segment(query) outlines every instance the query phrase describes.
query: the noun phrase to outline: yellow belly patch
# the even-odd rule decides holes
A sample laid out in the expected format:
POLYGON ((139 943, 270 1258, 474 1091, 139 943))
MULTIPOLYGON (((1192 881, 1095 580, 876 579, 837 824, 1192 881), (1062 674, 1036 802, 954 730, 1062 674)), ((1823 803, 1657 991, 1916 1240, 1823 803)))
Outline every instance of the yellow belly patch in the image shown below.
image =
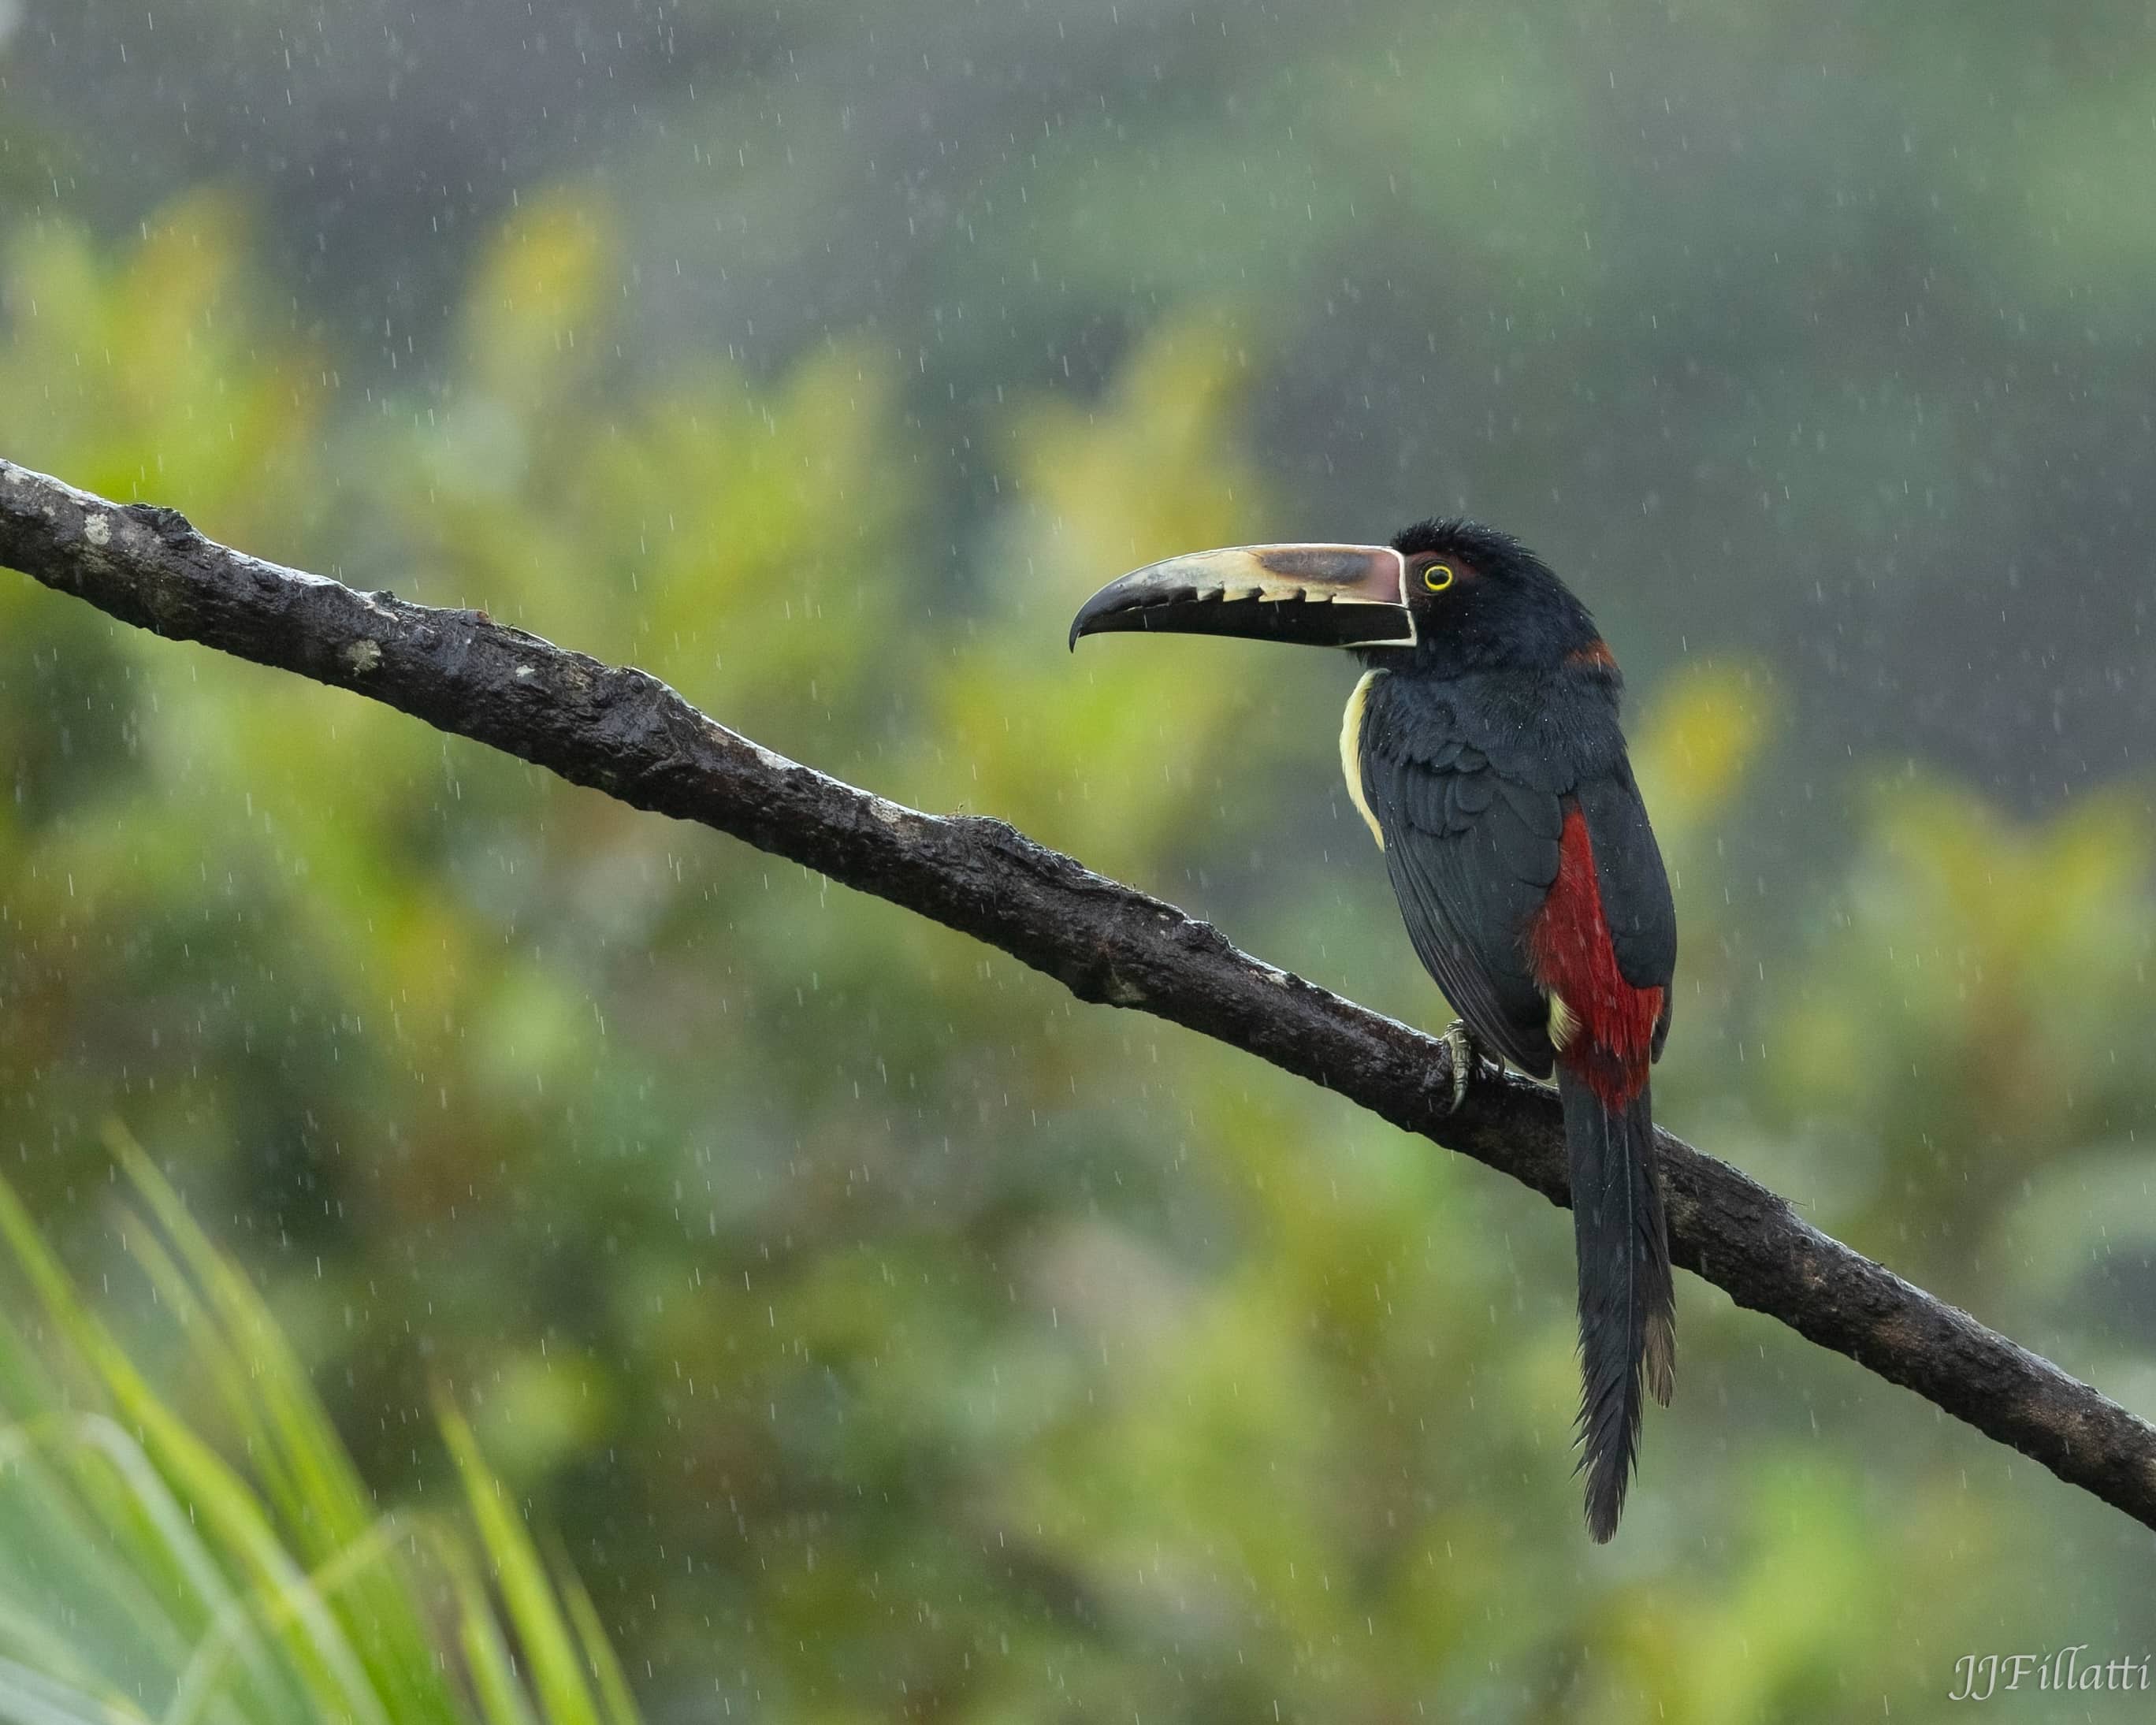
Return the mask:
POLYGON ((1548 997, 1549 1004, 1548 1033, 1553 1046, 1561 1050, 1565 1048, 1579 1029, 1579 1019, 1560 994, 1551 993, 1548 997))
POLYGON ((1368 696, 1376 679, 1385 673, 1370 670, 1359 679, 1347 704, 1340 739, 1341 762, 1351 800, 1370 830, 1381 851, 1385 846, 1384 836, 1366 798, 1361 762, 1360 739, 1368 696))

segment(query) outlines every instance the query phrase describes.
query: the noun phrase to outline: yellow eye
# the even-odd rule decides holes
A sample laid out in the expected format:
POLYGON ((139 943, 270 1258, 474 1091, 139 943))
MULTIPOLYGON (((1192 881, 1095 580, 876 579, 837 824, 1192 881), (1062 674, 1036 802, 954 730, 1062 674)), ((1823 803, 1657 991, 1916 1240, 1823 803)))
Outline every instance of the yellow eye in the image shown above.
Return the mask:
POLYGON ((1450 566, 1441 563, 1430 565, 1424 572, 1423 581, 1427 590, 1433 593, 1442 592, 1452 585, 1455 578, 1455 571, 1450 566))

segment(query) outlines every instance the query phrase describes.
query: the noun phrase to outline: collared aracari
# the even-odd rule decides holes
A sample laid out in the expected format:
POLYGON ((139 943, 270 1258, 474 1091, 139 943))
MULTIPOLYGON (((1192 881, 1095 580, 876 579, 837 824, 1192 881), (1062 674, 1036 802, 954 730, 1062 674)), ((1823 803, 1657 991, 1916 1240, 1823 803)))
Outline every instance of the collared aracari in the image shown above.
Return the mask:
POLYGON ((1085 603, 1070 634, 1151 630, 1250 637, 1345 648, 1367 668, 1348 701, 1340 746, 1349 796, 1382 849, 1414 950, 1464 1022, 1455 1027, 1455 1106, 1483 1046, 1537 1078, 1557 1077, 1571 1170, 1584 1393, 1578 1420, 1589 1531, 1599 1542, 1614 1532, 1633 1466, 1645 1387, 1666 1404, 1674 1384, 1674 1292, 1651 1120, 1650 1071, 1670 1028, 1676 931, 1670 887, 1619 728, 1620 670, 1586 608, 1542 561, 1510 536, 1460 519, 1426 521, 1381 547, 1321 544, 1245 547, 1175 557, 1122 577, 1085 603))

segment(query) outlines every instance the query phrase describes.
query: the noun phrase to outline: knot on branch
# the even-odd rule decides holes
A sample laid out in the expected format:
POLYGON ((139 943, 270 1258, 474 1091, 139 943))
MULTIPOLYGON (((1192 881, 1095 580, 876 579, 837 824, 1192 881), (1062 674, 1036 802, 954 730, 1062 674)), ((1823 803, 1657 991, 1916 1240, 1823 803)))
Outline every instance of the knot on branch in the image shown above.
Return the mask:
POLYGON ((1117 964, 1115 954, 1105 943, 1081 951, 1068 951, 1058 955, 1051 973, 1076 998, 1086 1003, 1127 1008, 1142 1007, 1149 999, 1147 989, 1138 979, 1117 964))
POLYGON ((163 506, 140 502, 124 506, 121 512, 161 539, 169 542, 181 542, 200 539, 200 536, 186 516, 177 510, 163 506))
POLYGON ((1230 956, 1235 950, 1231 942, 1209 922, 1185 916, 1170 932, 1175 943, 1187 951, 1215 956, 1230 956))

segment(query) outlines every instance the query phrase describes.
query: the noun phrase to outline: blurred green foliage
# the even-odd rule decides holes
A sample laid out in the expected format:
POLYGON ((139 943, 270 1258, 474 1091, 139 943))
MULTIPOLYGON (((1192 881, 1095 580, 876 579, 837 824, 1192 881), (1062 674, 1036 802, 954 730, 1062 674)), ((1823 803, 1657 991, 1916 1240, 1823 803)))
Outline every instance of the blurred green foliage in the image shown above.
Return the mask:
POLYGON ((454 1409, 441 1416, 478 1539, 439 1511, 383 1513, 373 1502, 258 1291, 214 1246, 139 1149, 115 1132, 112 1152, 142 1208, 113 1205, 110 1235, 154 1307, 206 1409, 162 1397, 56 1260, 12 1190, 0 1181, 0 1221, 23 1320, 0 1319, 0 1409, 7 1418, 0 1510, 0 1716, 28 1725, 72 1722, 444 1722, 444 1725, 632 1725, 636 1715, 619 1665, 573 1578, 557 1584, 454 1409), (202 1435, 205 1413, 244 1466, 234 1467, 202 1435))
MULTIPOLYGON (((150 639, 13 578, 0 597, 0 1147, 13 1189, 86 1286, 141 1247, 109 1226, 100 1121, 116 1112, 253 1278, 357 1459, 325 1542, 441 1493, 484 1452, 573 1566, 653 1718, 1774 1721, 1941 1713, 1962 1652, 2153 1634, 2145 1539, 2042 1474, 1688 1280, 1678 1406, 1655 1420, 1623 1538, 1598 1552, 1576 1525, 1569 1230, 1543 1204, 1250 1061, 1144 1019, 1080 1007, 1008 961, 767 857, 632 813, 347 696, 150 639), (439 1435, 437 1385, 471 1420, 439 1435)), ((1220 919, 1235 939, 1393 1012, 1441 1023, 1332 763, 1342 666, 1228 644, 1129 642, 1065 657, 1068 614, 1100 578, 1169 549, 1291 532, 1246 431, 1249 381, 1237 307, 1192 301, 1137 340, 1099 397, 1004 403, 996 497, 947 581, 940 513, 887 348, 834 338, 766 376, 700 354, 657 377, 611 362, 608 206, 572 187, 524 205, 478 252, 444 371, 425 388, 343 382, 337 357, 275 311, 231 200, 191 195, 121 247, 42 218, 8 238, 0 449, 89 486, 168 503, 252 550, 495 616, 664 674, 725 723, 903 799, 988 811, 1220 919)), ((1758 665, 1699 659, 1639 691, 1635 751, 1678 884, 1686 947, 1661 1113, 1890 1260, 2152 1409, 2148 1174, 2151 814, 2138 795, 2085 798, 2036 825, 1918 769, 1802 783, 1812 822, 1850 836, 1845 858, 1795 891, 1730 838, 1787 784, 1788 704, 1758 665)), ((174 1360, 163 1394, 275 1420, 303 1392, 289 1372, 254 1390, 174 1360)))

